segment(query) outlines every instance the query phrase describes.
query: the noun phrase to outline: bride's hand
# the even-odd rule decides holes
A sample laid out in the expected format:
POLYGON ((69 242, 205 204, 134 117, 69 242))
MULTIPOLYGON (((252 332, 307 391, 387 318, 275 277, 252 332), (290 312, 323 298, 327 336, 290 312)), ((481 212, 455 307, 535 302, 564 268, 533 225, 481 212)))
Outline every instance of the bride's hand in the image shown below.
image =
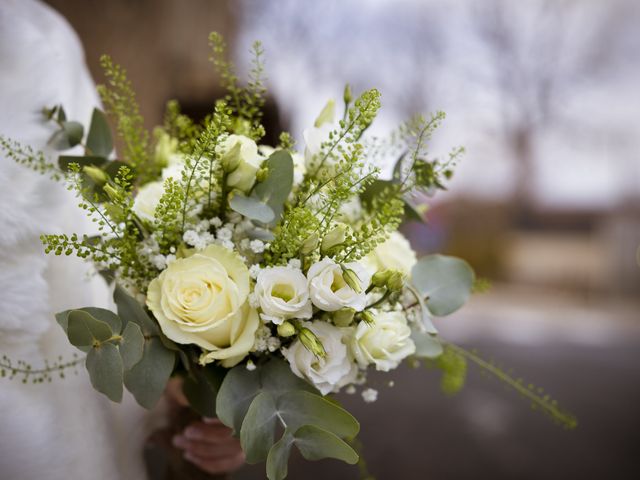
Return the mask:
MULTIPOLYGON (((174 436, 173 441, 174 446, 184 451, 184 458, 208 473, 215 474, 229 473, 235 471, 243 465, 245 458, 238 439, 232 436, 230 429, 217 419, 205 418, 201 421, 192 422, 181 434, 174 436)), ((182 406, 188 406, 188 403, 182 392, 182 382, 177 379, 172 379, 167 388, 167 393, 170 399, 182 406)))
POLYGON ((239 440, 231 435, 231 430, 216 419, 205 418, 201 421, 192 423, 185 429, 181 435, 176 435, 173 439, 173 443, 176 447, 184 450, 185 459, 193 463, 201 469, 212 474, 228 473, 236 470, 244 464, 244 457, 239 440))

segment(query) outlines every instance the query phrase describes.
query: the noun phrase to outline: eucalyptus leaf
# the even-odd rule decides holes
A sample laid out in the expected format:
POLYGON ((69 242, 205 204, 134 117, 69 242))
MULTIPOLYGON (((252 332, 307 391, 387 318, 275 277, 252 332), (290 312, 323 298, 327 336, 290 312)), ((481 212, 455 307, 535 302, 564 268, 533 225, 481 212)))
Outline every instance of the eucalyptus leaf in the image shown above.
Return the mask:
POLYGON ((274 218, 278 219, 282 213, 285 203, 291 191, 293 183, 293 173, 294 169, 292 157, 287 150, 276 150, 263 164, 268 169, 267 176, 265 180, 256 184, 252 194, 270 207, 274 213, 274 218))
POLYGON ((89 166, 101 167, 105 164, 106 160, 105 158, 93 155, 76 156, 72 155, 60 155, 58 158, 58 164, 61 170, 65 171, 69 171, 69 165, 74 163, 79 165, 80 167, 89 166))
POLYGON ((241 443, 249 463, 255 463, 266 459, 274 440, 276 425, 280 423, 287 428, 294 430, 304 425, 314 425, 342 437, 355 437, 359 430, 359 425, 353 416, 336 404, 325 399, 319 395, 304 390, 296 391, 289 391, 279 394, 272 391, 263 391, 254 398, 242 424, 240 435, 241 443))
POLYGON ((236 435, 240 432, 243 420, 251 403, 255 397, 260 391, 261 386, 260 375, 260 368, 253 371, 248 370, 243 366, 236 366, 227 373, 218 393, 216 401, 216 412, 218 417, 224 424, 233 429, 236 435))
POLYGON ((202 367, 193 368, 190 375, 185 378, 183 384, 183 391, 190 405, 200 416, 212 418, 216 416, 216 401, 217 395, 226 372, 226 369, 210 365, 202 367))
MULTIPOLYGON (((123 388, 123 366, 121 357, 117 347, 111 343, 104 343, 98 347, 90 349, 86 359, 86 367, 88 371, 92 385, 98 391, 104 394, 111 400, 118 403, 122 400, 123 388)), ((70 320, 70 328, 73 320, 73 316, 70 320)))
POLYGON ((443 348, 441 343, 436 336, 425 332, 419 332, 414 330, 412 333, 412 338, 416 347, 415 356, 425 358, 434 359, 440 356, 443 352, 443 348))
POLYGON ((229 202, 230 208, 240 214, 250 219, 259 221, 263 223, 268 223, 275 219, 275 214, 271 207, 263 201, 253 197, 248 197, 236 191, 232 196, 229 202))
POLYGON ((325 458, 332 458, 344 461, 349 464, 356 464, 359 458, 358 454, 349 445, 336 435, 314 425, 306 425, 299 428, 294 435, 294 443, 301 453, 304 458, 308 460, 319 460, 325 458))
POLYGON ((77 347, 82 347, 91 346, 95 343, 103 342, 111 338, 113 334, 111 328, 107 323, 97 319, 87 312, 79 310, 71 310, 68 315, 68 327, 67 332, 70 343, 77 347))
POLYGON ((293 443, 293 435, 287 430, 281 439, 275 443, 269 451, 266 464, 267 478, 270 480, 282 480, 286 478, 288 471, 288 460, 290 455, 291 447, 293 443))
POLYGON ((149 316, 141 305, 123 289, 120 285, 116 285, 113 297, 117 307, 118 314, 125 322, 132 321, 140 326, 142 332, 145 337, 155 336, 160 334, 160 330, 157 324, 149 316))
POLYGON ((240 432, 243 420, 252 401, 261 391, 266 391, 277 397, 284 393, 297 390, 316 391, 312 386, 292 373, 287 363, 280 359, 273 359, 252 372, 241 365, 235 367, 228 372, 221 386, 217 397, 216 408, 218 418, 226 425, 234 429, 235 434, 240 432))
POLYGON ((306 425, 299 428, 292 434, 292 428, 286 428, 283 436, 271 448, 268 454, 266 467, 268 480, 282 480, 286 478, 288 471, 288 461, 293 444, 297 447, 306 460, 319 460, 325 458, 333 458, 341 460, 349 464, 354 464, 358 462, 359 456, 353 449, 341 439, 332 433, 312 425, 306 425))
POLYGON ((103 166, 104 170, 113 180, 117 175, 121 167, 125 166, 131 170, 132 170, 130 166, 123 162, 119 160, 115 160, 111 161, 107 161, 103 166))
POLYGON ((96 108, 94 108, 87 138, 86 145, 92 154, 107 158, 113 149, 113 143, 110 129, 106 117, 103 112, 96 108))
POLYGON ((327 400, 322 396, 306 391, 293 391, 282 394, 277 400, 277 413, 288 427, 293 429, 305 425, 314 425, 332 432, 341 437, 352 438, 356 436, 359 431, 359 423, 351 414, 336 404, 327 400))
POLYGON ((433 315, 440 316, 446 316, 458 310, 469 298, 475 278, 474 272, 466 262, 458 258, 440 255, 431 255, 422 258, 414 265, 411 276, 413 285, 425 300, 426 306, 433 315))
POLYGON ((123 365, 126 370, 130 369, 141 360, 143 353, 145 340, 140 328, 136 323, 128 322, 122 333, 122 339, 119 347, 123 362, 123 365))
POLYGON ((175 362, 175 353, 165 347, 157 336, 149 338, 145 341, 143 354, 140 361, 124 374, 124 382, 126 387, 134 396, 137 402, 142 406, 148 409, 152 409, 162 395, 173 369, 175 362))
POLYGON ((84 133, 84 128, 81 123, 74 121, 63 121, 60 130, 56 131, 50 138, 48 143, 54 148, 58 150, 67 150, 81 143, 84 133))
POLYGON ((266 392, 262 392, 255 397, 251 404, 242 424, 240 433, 240 437, 242 448, 246 456, 247 463, 253 464, 267 459, 268 454, 274 442, 275 430, 277 423, 277 418, 278 410, 276 406, 276 402, 272 394, 266 392))
POLYGON ((367 185, 365 189, 360 193, 360 198, 363 204, 367 209, 371 208, 373 203, 373 199, 381 195, 383 191, 391 186, 395 183, 394 181, 375 179, 374 181, 367 185))

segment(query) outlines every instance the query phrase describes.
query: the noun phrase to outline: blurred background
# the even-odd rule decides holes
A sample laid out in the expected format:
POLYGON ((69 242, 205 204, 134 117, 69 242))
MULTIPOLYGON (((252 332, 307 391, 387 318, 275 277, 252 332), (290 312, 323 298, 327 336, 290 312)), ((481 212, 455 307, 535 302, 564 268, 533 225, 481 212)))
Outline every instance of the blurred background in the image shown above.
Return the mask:
MULTIPOLYGON (((97 59, 106 52, 128 69, 149 128, 161 121, 165 101, 175 97, 192 117, 202 118, 223 93, 208 58, 207 35, 212 29, 224 34, 241 73, 248 70, 250 44, 258 38, 265 45, 270 96, 266 126, 271 138, 288 129, 299 140, 329 97, 339 101, 346 81, 357 91, 375 86, 383 92, 383 109, 374 133, 387 134, 398 122, 416 113, 445 110, 448 118, 432 140, 432 156, 445 155, 454 146, 465 145, 467 152, 447 190, 433 198, 427 225, 407 224, 404 229, 421 253, 442 252, 464 257, 492 286, 488 292, 474 296, 467 307, 437 324, 445 337, 472 349, 546 390, 580 418, 578 430, 565 431, 531 408, 523 398, 470 367, 466 388, 452 398, 440 393, 438 371, 421 368, 396 371, 394 387, 387 387, 388 377, 377 377, 379 401, 367 405, 357 396, 341 398, 362 422, 361 438, 369 469, 377 479, 640 479, 640 94, 640 3, 636 0, 474 0, 448 1, 414 0, 234 1, 190 0, 48 0, 76 28, 96 82, 103 81, 97 59)), ((291 468, 290 478, 358 479, 358 469, 326 460, 310 468, 297 461, 291 468)), ((263 465, 242 469, 234 479, 263 478, 263 465)))

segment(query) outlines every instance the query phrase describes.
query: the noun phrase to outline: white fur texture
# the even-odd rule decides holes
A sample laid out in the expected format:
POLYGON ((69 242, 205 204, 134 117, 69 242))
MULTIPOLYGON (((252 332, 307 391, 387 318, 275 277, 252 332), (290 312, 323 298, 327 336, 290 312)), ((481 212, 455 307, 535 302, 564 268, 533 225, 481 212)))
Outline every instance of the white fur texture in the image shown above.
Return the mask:
MULTIPOLYGON (((45 257, 39 238, 40 233, 89 232, 91 225, 76 206, 76 199, 64 188, 0 155, 0 353, 38 365, 46 358, 54 359, 60 354, 70 359, 73 351, 53 317, 55 312, 72 307, 109 305, 109 291, 99 278, 87 279, 88 265, 76 259, 45 257)), ((129 395, 120 406, 113 404, 92 389, 84 368, 80 366, 80 375, 43 385, 24 385, 20 382, 0 379, 0 478, 8 480, 60 480, 90 478, 100 480, 145 479, 141 449, 148 432, 148 418, 129 395)), ((63 18, 44 4, 31 0, 0 0, 0 133, 40 149, 44 148, 54 126, 41 122, 41 107, 63 104, 69 117, 87 124, 93 107, 99 103, 93 84, 84 62, 84 55, 77 37, 63 18)))

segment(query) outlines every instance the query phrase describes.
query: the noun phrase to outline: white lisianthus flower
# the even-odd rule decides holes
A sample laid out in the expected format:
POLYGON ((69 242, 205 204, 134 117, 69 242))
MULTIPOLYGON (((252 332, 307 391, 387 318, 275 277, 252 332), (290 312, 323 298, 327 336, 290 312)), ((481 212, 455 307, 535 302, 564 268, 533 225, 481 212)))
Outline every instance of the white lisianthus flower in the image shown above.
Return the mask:
POLYGON ((142 220, 149 222, 153 221, 156 208, 164 192, 163 182, 159 181, 150 182, 140 187, 134 201, 132 209, 135 214, 142 220))
POLYGON ((361 321, 356 328, 350 342, 351 353, 361 368, 365 368, 369 365, 374 364, 377 370, 384 372, 397 368, 401 361, 415 352, 415 345, 411 337, 411 330, 403 313, 392 310, 392 312, 381 312, 374 316, 375 320, 372 325, 361 321))
POLYGON ((295 340, 284 353, 294 374, 310 382, 319 390, 322 395, 337 391, 344 386, 356 381, 358 370, 357 366, 349 357, 347 347, 344 342, 351 333, 351 329, 339 328, 321 320, 314 322, 305 322, 303 326, 311 330, 322 344, 326 353, 323 358, 317 357, 305 347, 299 339, 295 340))
POLYGON ((369 254, 362 260, 366 267, 372 274, 382 269, 395 270, 399 271, 409 276, 413 267, 417 261, 417 257, 415 252, 411 247, 409 241, 399 232, 395 230, 385 242, 377 246, 375 250, 369 254))
POLYGON ((307 319, 312 317, 312 306, 310 301, 307 280, 301 271, 285 267, 272 267, 260 270, 256 280, 255 293, 259 301, 262 312, 261 316, 263 320, 270 321, 277 325, 282 324, 284 320, 295 318, 307 319))
POLYGON ((249 191, 255 182, 256 174, 264 159, 258 152, 258 148, 255 142, 251 138, 241 135, 232 134, 227 137, 220 146, 221 161, 225 169, 230 172, 227 181, 229 186, 245 192, 249 191))
POLYGON ((220 359, 223 366, 230 367, 241 361, 253 347, 256 331, 260 323, 257 311, 247 303, 250 285, 248 269, 236 254, 218 245, 211 245, 204 250, 189 257, 173 261, 161 274, 150 283, 147 294, 147 305, 154 315, 165 335, 177 343, 198 345, 205 351, 199 360, 204 364, 220 359))
POLYGON ((331 312, 336 311, 344 307, 350 307, 360 312, 366 307, 367 296, 365 292, 370 283, 371 275, 364 266, 356 262, 344 264, 344 268, 354 273, 360 286, 359 292, 353 289, 344 278, 345 272, 342 267, 326 256, 320 261, 311 266, 307 275, 311 300, 315 306, 322 310, 331 312))
MULTIPOLYGON (((322 143, 328 140, 330 132, 335 129, 335 102, 332 98, 327 103, 316 120, 313 127, 303 131, 303 136, 305 143, 305 149, 304 156, 306 169, 314 163, 314 158, 320 155, 322 143)), ((333 160, 328 158, 324 166, 328 167, 333 164, 333 160)))

